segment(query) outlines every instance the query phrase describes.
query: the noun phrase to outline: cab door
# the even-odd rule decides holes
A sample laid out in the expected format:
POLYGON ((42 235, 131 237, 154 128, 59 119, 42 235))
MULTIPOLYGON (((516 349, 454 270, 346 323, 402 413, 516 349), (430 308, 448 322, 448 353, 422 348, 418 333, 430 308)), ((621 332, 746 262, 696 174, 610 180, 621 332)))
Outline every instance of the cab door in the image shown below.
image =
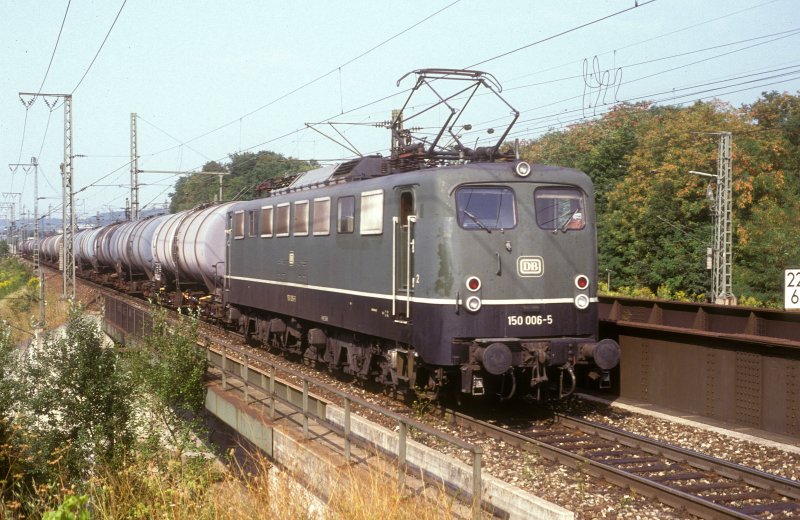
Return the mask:
POLYGON ((405 187, 397 189, 396 194, 397 199, 396 213, 393 217, 393 256, 392 271, 393 295, 392 312, 396 321, 408 321, 411 317, 411 300, 414 290, 414 255, 415 251, 414 230, 416 221, 415 194, 414 189, 405 187))

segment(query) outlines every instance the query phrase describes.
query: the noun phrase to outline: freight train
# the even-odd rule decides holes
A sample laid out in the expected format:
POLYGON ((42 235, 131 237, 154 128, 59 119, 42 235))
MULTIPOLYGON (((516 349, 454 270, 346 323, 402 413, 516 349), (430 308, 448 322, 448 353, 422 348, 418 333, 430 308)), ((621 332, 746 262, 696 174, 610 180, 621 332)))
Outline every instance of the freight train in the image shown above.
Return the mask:
MULTIPOLYGON (((499 151, 508 129, 494 147, 470 149, 460 144, 444 152, 434 144, 414 142, 402 127, 400 110, 390 124, 396 144, 390 157, 370 156, 307 171, 272 183, 266 197, 255 200, 212 204, 173 214, 119 223, 76 233, 74 250, 78 272, 125 291, 199 309, 204 317, 240 331, 253 341, 365 382, 375 382, 398 391, 507 400, 515 396, 562 399, 576 389, 575 367, 582 366, 604 387, 619 359, 619 346, 611 339, 598 339, 596 241, 592 183, 582 171, 521 162, 513 150, 499 151)), ((432 80, 456 79, 472 81, 500 96, 484 72, 427 68, 418 72, 417 88, 432 80)), ((44 262, 58 262, 60 235, 41 240, 40 256, 44 262)))

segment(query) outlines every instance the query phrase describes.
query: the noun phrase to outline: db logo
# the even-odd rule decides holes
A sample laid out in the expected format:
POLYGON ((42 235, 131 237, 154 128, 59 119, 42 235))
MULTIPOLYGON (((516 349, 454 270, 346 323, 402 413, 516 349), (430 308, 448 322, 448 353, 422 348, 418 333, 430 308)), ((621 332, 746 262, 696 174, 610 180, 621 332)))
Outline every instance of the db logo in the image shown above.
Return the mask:
POLYGON ((542 257, 536 256, 519 256, 517 263, 517 268, 519 276, 524 277, 538 277, 543 275, 544 269, 543 261, 542 257))

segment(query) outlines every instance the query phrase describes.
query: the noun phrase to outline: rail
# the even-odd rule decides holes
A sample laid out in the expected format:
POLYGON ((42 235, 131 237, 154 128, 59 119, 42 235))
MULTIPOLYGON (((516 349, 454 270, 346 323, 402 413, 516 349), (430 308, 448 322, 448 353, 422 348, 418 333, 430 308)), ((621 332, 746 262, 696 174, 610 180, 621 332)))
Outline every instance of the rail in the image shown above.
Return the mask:
POLYGON ((539 431, 514 431, 451 411, 446 415, 450 422, 505 442, 521 449, 533 451, 547 458, 623 487, 627 487, 644 495, 655 497, 663 503, 704 518, 726 518, 749 519, 764 513, 774 514, 783 511, 794 513, 800 510, 800 482, 772 475, 726 461, 588 421, 557 415, 556 427, 565 426, 570 432, 561 431, 556 428, 539 431), (729 503, 742 499, 759 499, 767 502, 762 504, 737 507, 729 503), (703 492, 717 492, 713 497, 703 496, 703 492), (685 485, 686 482, 701 482, 694 485, 685 485))

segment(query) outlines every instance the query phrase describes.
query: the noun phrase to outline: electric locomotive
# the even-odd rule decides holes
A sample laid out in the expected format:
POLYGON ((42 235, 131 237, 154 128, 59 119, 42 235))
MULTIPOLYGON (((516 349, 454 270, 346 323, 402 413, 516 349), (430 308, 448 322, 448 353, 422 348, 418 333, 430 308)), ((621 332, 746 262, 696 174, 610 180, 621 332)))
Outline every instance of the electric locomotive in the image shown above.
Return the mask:
MULTIPOLYGON (((592 183, 582 171, 524 163, 512 154, 498 152, 506 132, 495 147, 472 150, 460 145, 447 153, 411 140, 401 125, 402 109, 391 123, 397 145, 391 158, 369 157, 300 174, 287 186, 273 189, 267 198, 236 204, 229 211, 223 298, 227 319, 254 340, 362 378, 400 389, 421 388, 437 394, 446 388, 460 395, 491 395, 505 400, 517 394, 567 396, 575 387, 575 364, 591 364, 603 384, 608 384, 609 372, 619 361, 619 346, 612 340, 597 341, 596 244, 592 183)), ((499 95, 483 72, 428 68, 419 72, 416 89, 434 79, 466 79, 499 95)))
MULTIPOLYGON (((77 269, 103 282, 178 306, 196 306, 206 318, 239 330, 250 340, 368 382, 376 382, 401 392, 482 396, 503 400, 519 395, 563 398, 576 388, 575 366, 585 365, 604 386, 619 360, 619 346, 612 340, 598 340, 596 242, 592 183, 586 175, 576 170, 521 162, 516 150, 500 150, 518 114, 500 95, 500 87, 490 75, 477 71, 446 69, 414 70, 417 80, 406 103, 386 125, 393 132, 391 157, 369 156, 264 183, 267 197, 245 202, 229 202, 80 232, 75 235, 77 269), (493 146, 467 148, 456 124, 470 98, 483 87, 513 111, 513 119, 493 146), (422 87, 431 88, 450 113, 434 140, 417 139, 408 123, 429 108, 411 114, 409 99, 422 87), (439 85, 448 80, 467 85, 455 94, 442 98, 439 85), (452 103, 466 93, 464 106, 457 110, 452 103)), ((57 263, 59 236, 41 240, 42 258, 57 263)))

